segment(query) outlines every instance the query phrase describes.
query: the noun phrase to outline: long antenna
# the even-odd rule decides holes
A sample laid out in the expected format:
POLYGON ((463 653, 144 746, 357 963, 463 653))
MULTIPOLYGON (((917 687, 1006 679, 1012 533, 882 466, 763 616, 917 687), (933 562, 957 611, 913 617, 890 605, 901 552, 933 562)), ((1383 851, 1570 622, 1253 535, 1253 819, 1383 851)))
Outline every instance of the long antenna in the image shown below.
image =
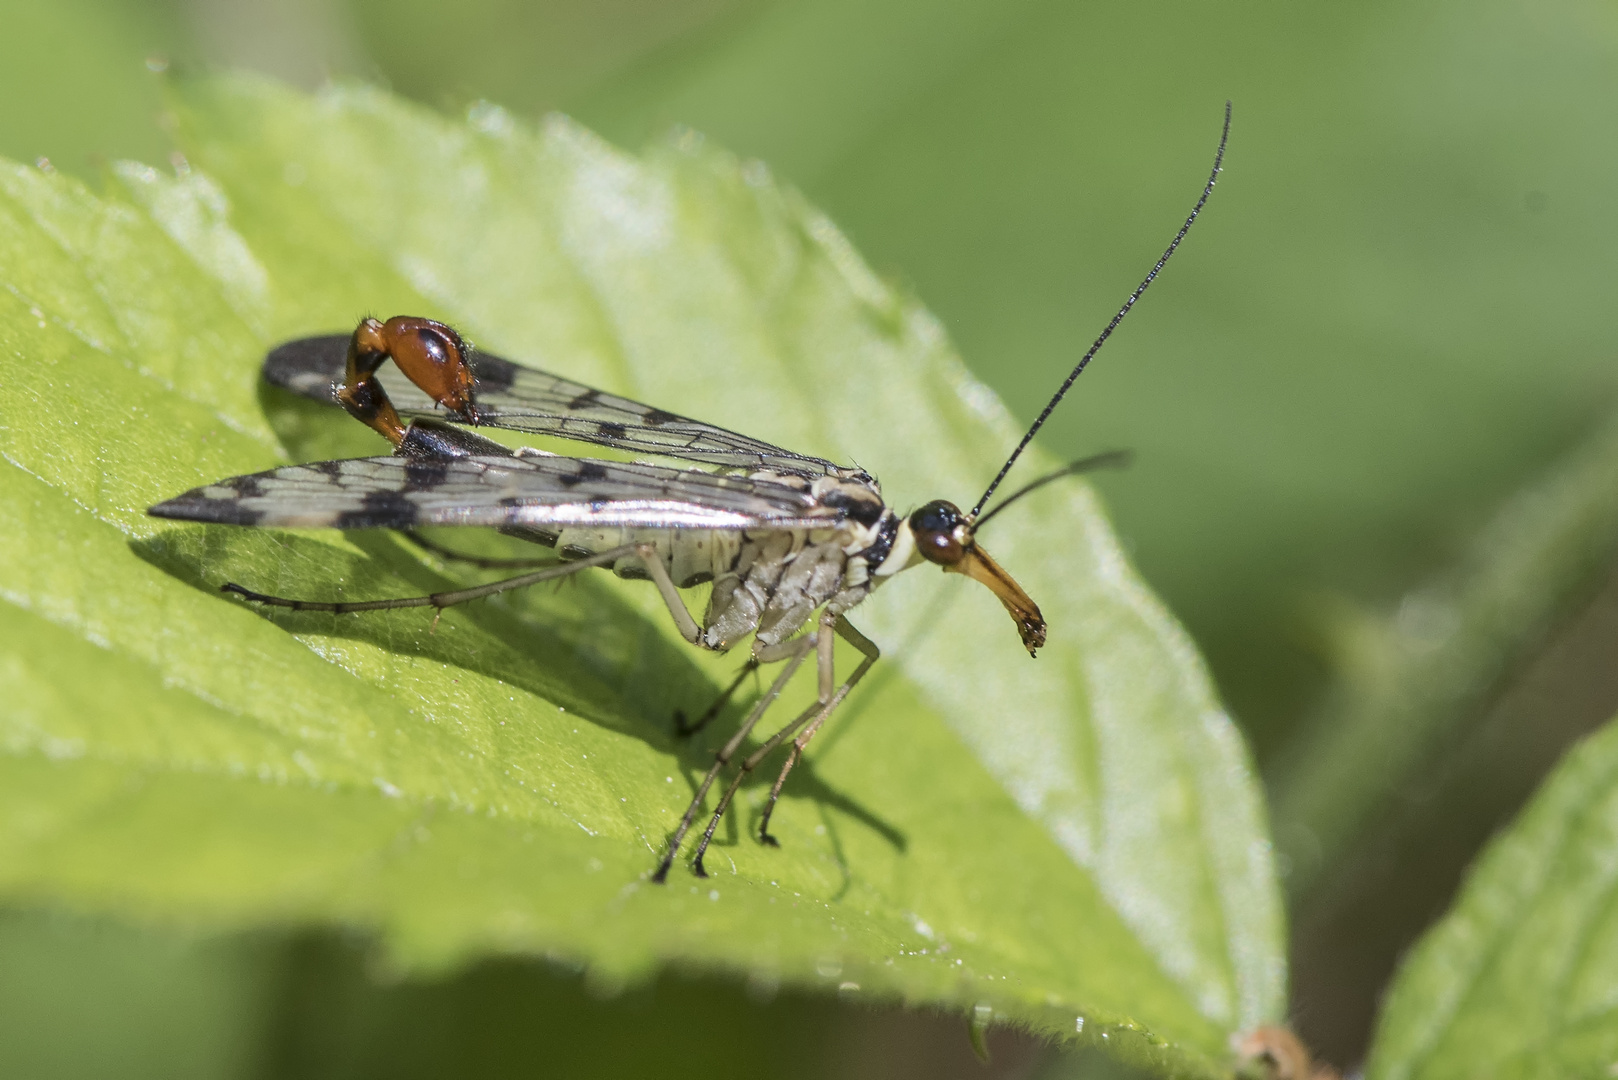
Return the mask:
POLYGON ((1231 103, 1226 101, 1224 123, 1212 171, 1200 197, 1185 222, 1151 271, 1134 291, 1078 363, 1033 423, 968 516, 974 522, 1018 458, 1088 364, 1159 274, 1189 231, 1210 196, 1220 172, 1231 123, 1231 103))
POLYGON ((1106 468, 1125 468, 1132 462, 1133 454, 1128 450, 1115 450, 1101 453, 1072 462, 1027 484, 1003 500, 973 523, 974 530, 983 528, 988 521, 1023 497, 1048 484, 1065 477, 1106 468))

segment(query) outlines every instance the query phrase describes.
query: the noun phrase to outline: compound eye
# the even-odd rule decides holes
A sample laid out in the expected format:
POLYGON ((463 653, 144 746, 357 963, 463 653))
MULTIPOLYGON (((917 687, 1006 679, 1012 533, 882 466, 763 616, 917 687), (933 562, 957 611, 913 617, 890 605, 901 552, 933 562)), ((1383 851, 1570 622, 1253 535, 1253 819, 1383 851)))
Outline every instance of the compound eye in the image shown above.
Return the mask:
POLYGON ((959 528, 964 522, 963 516, 953 504, 943 501, 938 501, 928 504, 914 512, 908 521, 919 553, 929 561, 946 567, 958 564, 965 555, 965 550, 958 536, 959 528))

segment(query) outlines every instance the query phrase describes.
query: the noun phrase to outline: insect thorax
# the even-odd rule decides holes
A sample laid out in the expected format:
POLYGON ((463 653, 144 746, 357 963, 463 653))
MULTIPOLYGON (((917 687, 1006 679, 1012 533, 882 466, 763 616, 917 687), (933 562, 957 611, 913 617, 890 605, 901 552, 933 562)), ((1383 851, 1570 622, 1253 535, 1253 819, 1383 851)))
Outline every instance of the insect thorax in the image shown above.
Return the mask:
MULTIPOLYGON (((555 547, 564 558, 573 558, 627 544, 652 543, 675 585, 685 589, 711 581, 713 588, 702 624, 701 646, 723 652, 752 632, 763 646, 785 640, 802 628, 822 605, 839 614, 861 602, 882 578, 872 573, 886 558, 903 521, 883 504, 875 485, 823 477, 813 482, 814 494, 847 513, 841 522, 828 528, 688 529, 563 529, 555 538, 555 547)), ((626 556, 611 567, 619 577, 644 580, 649 576, 637 556, 626 556)))

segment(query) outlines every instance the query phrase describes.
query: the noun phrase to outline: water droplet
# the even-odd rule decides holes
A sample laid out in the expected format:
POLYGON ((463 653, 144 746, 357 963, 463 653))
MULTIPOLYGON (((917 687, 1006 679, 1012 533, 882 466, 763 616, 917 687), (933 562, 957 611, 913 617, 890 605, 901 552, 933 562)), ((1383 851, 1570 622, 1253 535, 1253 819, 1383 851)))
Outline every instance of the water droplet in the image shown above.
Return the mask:
POLYGON ((467 117, 471 126, 485 134, 499 136, 509 135, 515 128, 515 122, 511 114, 501 107, 485 100, 479 100, 469 107, 467 117))

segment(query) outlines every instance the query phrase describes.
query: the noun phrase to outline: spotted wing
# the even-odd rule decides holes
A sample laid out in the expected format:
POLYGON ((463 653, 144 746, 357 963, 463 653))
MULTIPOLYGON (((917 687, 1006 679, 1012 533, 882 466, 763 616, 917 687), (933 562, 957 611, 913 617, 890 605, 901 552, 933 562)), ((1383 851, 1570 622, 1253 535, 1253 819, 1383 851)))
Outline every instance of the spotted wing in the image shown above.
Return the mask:
POLYGON ((476 455, 457 457, 412 458, 396 456, 325 461, 237 477, 200 487, 150 508, 152 516, 201 522, 281 527, 406 528, 428 525, 524 526, 543 531, 574 527, 687 528, 734 529, 765 527, 834 527, 844 519, 844 511, 821 503, 810 493, 782 484, 688 469, 555 456, 476 455))
MULTIPOLYGON (((473 391, 481 423, 512 430, 572 439, 641 454, 664 456, 716 466, 775 471, 809 477, 829 476, 868 481, 864 471, 796 453, 737 433, 620 397, 535 369, 522 367, 492 354, 474 351, 469 356, 476 380, 473 391)), ((344 374, 349 336, 329 335, 298 339, 270 351, 263 368, 267 381, 316 400, 333 401, 333 386, 344 374)), ((384 388, 402 416, 456 419, 436 407, 432 399, 389 365, 381 376, 384 388)))

